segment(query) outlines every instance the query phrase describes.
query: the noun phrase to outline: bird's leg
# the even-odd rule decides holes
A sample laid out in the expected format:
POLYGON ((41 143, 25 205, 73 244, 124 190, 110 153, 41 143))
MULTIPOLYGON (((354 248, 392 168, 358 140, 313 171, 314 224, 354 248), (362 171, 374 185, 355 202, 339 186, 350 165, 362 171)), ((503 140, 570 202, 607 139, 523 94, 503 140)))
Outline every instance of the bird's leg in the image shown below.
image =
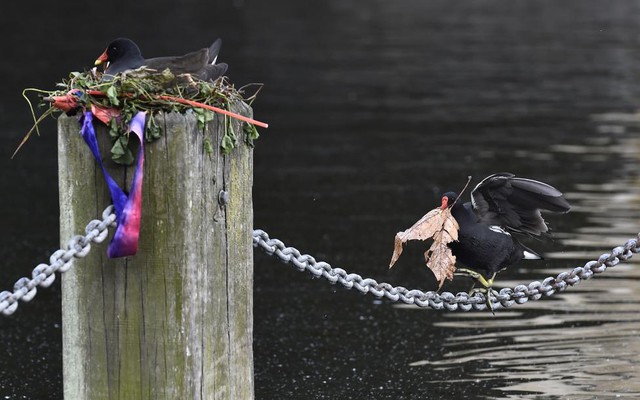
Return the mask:
POLYGON ((475 271, 469 269, 463 268, 458 268, 456 271, 458 274, 472 277, 473 279, 481 284, 486 288, 491 287, 496 274, 494 272, 494 274, 491 279, 487 280, 483 275, 475 271))
POLYGON ((486 279, 483 275, 475 271, 468 269, 463 268, 461 269, 457 269, 456 272, 462 275, 466 275, 472 277, 474 280, 474 287, 476 282, 478 282, 484 287, 478 288, 472 287, 470 294, 478 292, 483 293, 485 296, 488 307, 495 316, 495 314, 492 302, 490 296, 492 293, 497 296, 499 293, 491 288, 492 287, 496 274, 495 272, 490 279, 486 279))

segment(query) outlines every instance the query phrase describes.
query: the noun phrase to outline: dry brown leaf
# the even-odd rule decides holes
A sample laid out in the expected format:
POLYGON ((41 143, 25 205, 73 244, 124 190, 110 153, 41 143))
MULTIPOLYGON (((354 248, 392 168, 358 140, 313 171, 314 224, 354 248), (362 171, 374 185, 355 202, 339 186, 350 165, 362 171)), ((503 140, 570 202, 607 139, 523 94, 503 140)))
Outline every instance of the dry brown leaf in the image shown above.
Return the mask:
POLYGON ((435 208, 429 212, 418 221, 410 228, 402 232, 397 232, 394 243, 394 250, 389 268, 391 269, 403 251, 403 244, 410 240, 425 240, 433 238, 433 242, 430 248, 425 253, 425 260, 428 268, 432 270, 439 283, 439 289, 446 279, 452 280, 455 269, 455 258, 447 244, 458 239, 458 224, 451 214, 451 210, 447 208, 443 210, 440 208, 435 208))

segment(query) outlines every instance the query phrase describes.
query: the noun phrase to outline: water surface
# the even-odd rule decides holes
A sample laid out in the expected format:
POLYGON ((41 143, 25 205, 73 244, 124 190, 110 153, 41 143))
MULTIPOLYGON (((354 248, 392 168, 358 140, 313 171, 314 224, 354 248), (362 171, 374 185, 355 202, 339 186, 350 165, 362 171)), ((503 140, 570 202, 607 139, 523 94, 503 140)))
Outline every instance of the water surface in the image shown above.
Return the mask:
MULTIPOLYGON (((17 4, 0 16, 3 50, 0 72, 5 78, 0 104, 5 150, 0 162, 5 193, 1 200, 3 272, 0 277, 3 290, 48 256, 58 243, 55 135, 53 122, 12 161, 7 159, 31 122, 19 92, 26 87, 50 88, 71 70, 89 66, 112 37, 129 36, 139 41, 147 55, 173 54, 207 45, 216 35, 224 38, 221 59, 230 64, 229 74, 236 83, 265 82, 255 107, 256 118, 271 123, 257 143, 255 154, 255 226, 333 265, 392 284, 429 290, 436 288, 432 276, 421 263, 419 249, 409 249, 393 270, 387 270, 394 236, 436 205, 441 192, 462 188, 470 174, 475 182, 494 172, 507 171, 548 182, 564 191, 575 208, 569 215, 548 217, 556 239, 530 244, 546 254, 546 261, 519 265, 499 275, 499 287, 539 280, 585 263, 636 235, 639 217, 638 132, 639 5, 634 1, 558 3, 554 1, 487 2, 483 1, 328 1, 310 4, 287 0, 251 1, 212 4, 147 2, 99 4, 17 4)), ((254 301, 256 399, 298 399, 558 398, 579 399, 639 396, 637 303, 640 290, 637 258, 551 298, 491 313, 446 313, 400 305, 335 287, 256 252, 254 301)), ((61 337, 58 285, 39 293, 31 304, 21 304, 15 316, 0 319, 0 393, 8 398, 61 398, 61 337)), ((468 283, 453 282, 443 290, 462 288, 468 283)))

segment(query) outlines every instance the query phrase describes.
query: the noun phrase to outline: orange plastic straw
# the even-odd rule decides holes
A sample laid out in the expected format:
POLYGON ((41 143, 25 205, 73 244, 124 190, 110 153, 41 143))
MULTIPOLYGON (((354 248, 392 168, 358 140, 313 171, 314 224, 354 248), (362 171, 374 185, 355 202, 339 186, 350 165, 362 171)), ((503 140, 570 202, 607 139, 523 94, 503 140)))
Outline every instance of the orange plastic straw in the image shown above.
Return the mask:
MULTIPOLYGON (((217 107, 186 99, 170 96, 164 95, 160 95, 156 98, 163 100, 172 101, 200 108, 208 109, 221 114, 227 115, 242 121, 258 126, 265 128, 268 128, 268 124, 263 122, 258 121, 217 107)), ((102 92, 95 90, 88 90, 87 94, 91 95, 100 96, 106 96, 106 94, 102 92)))

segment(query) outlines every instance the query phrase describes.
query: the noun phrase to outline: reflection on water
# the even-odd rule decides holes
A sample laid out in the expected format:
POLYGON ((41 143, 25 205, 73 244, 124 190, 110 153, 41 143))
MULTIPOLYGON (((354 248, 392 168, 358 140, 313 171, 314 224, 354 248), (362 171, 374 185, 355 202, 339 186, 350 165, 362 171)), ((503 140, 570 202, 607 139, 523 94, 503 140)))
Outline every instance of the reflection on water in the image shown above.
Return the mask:
MULTIPOLYGON (((421 359, 417 356, 408 366, 451 373, 463 366, 466 373, 457 381, 463 384, 489 380, 495 382, 494 387, 503 393, 498 398, 571 398, 639 398, 640 391, 640 256, 636 255, 634 259, 620 264, 597 276, 551 298, 526 303, 492 315, 488 313, 448 313, 443 320, 433 324, 452 333, 444 339, 442 354, 437 358, 421 359)), ((584 214, 585 224, 572 232, 554 232, 555 236, 567 251, 545 253, 547 259, 555 260, 554 265, 564 264, 568 260, 590 260, 636 236, 640 225, 640 183, 634 170, 640 157, 640 114, 613 113, 593 116, 595 128, 603 136, 583 144, 553 145, 548 155, 562 153, 577 154, 595 163, 615 157, 620 160, 619 169, 611 171, 612 181, 599 184, 577 182, 567 196, 574 206, 571 212, 584 214)), ((561 268, 538 269, 535 273, 554 276, 572 266, 561 268)), ((501 286, 512 287, 525 281, 499 281, 501 286)), ((398 305, 402 309, 417 310, 417 307, 398 305)))
MULTIPOLYGON (((547 396, 556 395, 568 396, 582 394, 601 396, 625 393, 632 397, 640 395, 640 371, 637 367, 640 348, 640 317, 637 313, 640 291, 629 288, 629 279, 639 279, 640 274, 629 268, 625 271, 607 272, 607 279, 598 278, 584 283, 584 287, 572 289, 551 300, 532 302, 514 307, 513 311, 497 312, 495 318, 488 313, 450 314, 437 325, 453 332, 446 340, 442 358, 435 360, 414 360, 410 365, 414 367, 436 368, 442 370, 458 368, 459 364, 467 364, 472 372, 463 380, 492 379, 505 382, 500 387, 506 398, 519 392, 539 393, 547 396), (456 330, 478 329, 481 333, 470 335, 457 335, 456 330)), ((502 282, 508 285, 517 282, 502 282)))

